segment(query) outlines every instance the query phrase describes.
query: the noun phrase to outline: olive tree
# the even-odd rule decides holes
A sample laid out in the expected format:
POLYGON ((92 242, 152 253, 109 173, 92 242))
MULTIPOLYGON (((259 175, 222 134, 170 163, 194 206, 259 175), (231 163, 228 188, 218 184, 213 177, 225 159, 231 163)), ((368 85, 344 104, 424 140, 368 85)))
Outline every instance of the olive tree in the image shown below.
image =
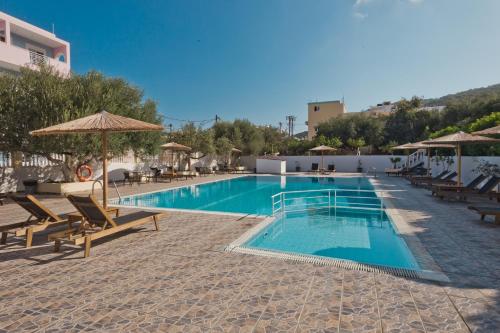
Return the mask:
MULTIPOLYGON (((45 157, 52 162, 60 165, 66 181, 74 180, 74 170, 81 164, 99 160, 101 156, 101 136, 91 134, 74 134, 40 137, 31 137, 30 131, 73 120, 105 110, 112 113, 152 123, 161 124, 161 118, 156 109, 156 103, 150 100, 143 100, 143 91, 118 78, 109 78, 97 72, 92 72, 82 75, 74 74, 70 77, 63 77, 51 68, 43 67, 39 70, 23 68, 18 76, 0 76, 0 119, 3 129, 0 139, 0 150, 10 152, 18 151, 30 154, 35 154, 45 157), (56 158, 56 153, 64 158, 56 158)), ((132 149, 137 156, 155 154, 159 149, 161 134, 152 132, 142 133, 120 133, 110 135, 108 144, 109 158, 132 149)))

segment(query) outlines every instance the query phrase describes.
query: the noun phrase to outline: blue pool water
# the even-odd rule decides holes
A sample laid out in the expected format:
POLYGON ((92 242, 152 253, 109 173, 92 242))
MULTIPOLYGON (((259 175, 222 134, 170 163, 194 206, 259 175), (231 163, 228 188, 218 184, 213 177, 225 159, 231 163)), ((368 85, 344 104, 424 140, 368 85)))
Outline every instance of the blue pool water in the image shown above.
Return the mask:
POLYGON ((383 211, 376 211, 345 209, 324 209, 307 212, 296 212, 284 214, 248 241, 244 246, 255 248, 344 259, 351 260, 362 263, 409 269, 419 269, 418 265, 403 239, 394 229, 392 223, 383 211))
POLYGON ((315 192, 287 193, 284 202, 276 196, 275 212, 279 217, 244 245, 248 247, 352 260, 363 263, 410 269, 419 269, 416 261, 404 242, 400 237, 382 208, 381 202, 368 179, 361 177, 347 178, 280 176, 246 176, 227 180, 126 197, 119 201, 115 199, 111 203, 139 207, 170 208, 264 215, 273 215, 273 205, 271 196, 284 191, 311 191, 315 192), (334 203, 337 208, 309 209, 325 207, 325 203, 334 203), (286 212, 278 212, 285 201, 286 212), (373 208, 368 210, 358 208, 373 208))
MULTIPOLYGON (((272 215, 272 209, 271 196, 279 192, 288 191, 331 189, 362 190, 374 190, 367 178, 360 177, 350 178, 282 176, 245 176, 243 177, 197 185, 123 198, 119 203, 117 199, 111 202, 115 204, 144 207, 169 208, 226 212, 265 215, 272 215)), ((377 203, 375 192, 345 192, 346 196, 359 196, 364 198, 358 200, 354 198, 346 199, 338 199, 351 203, 358 202, 377 203), (371 200, 366 196, 373 197, 371 200)), ((343 193, 339 191, 339 195, 343 193)))

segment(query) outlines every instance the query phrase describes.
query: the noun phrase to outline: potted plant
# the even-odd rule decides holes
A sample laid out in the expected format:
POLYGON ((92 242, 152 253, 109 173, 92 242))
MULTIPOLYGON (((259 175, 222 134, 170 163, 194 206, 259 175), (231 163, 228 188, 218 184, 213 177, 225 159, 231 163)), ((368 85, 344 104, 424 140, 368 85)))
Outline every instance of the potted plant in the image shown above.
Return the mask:
POLYGON ((479 173, 484 175, 488 177, 493 176, 499 177, 500 175, 500 168, 498 165, 485 160, 480 160, 479 164, 473 170, 474 173, 479 173))
POLYGON ((397 168, 397 164, 401 161, 401 158, 399 157, 391 157, 390 160, 393 165, 394 170, 395 169, 397 168))

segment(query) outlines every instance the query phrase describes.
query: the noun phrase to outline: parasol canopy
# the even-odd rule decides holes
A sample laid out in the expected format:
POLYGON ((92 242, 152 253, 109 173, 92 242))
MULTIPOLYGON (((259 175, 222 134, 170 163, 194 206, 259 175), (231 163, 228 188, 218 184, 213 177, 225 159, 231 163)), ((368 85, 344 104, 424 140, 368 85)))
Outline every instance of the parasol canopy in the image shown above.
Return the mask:
POLYGON ((335 148, 323 145, 322 145, 309 149, 311 151, 323 152, 330 151, 336 151, 337 149, 335 148))
POLYGON ((233 153, 242 153, 242 151, 241 150, 236 148, 232 148, 231 151, 233 153))
POLYGON ((471 134, 478 135, 500 135, 500 125, 498 126, 497 126, 479 131, 474 132, 471 134))
POLYGON ((423 141, 424 144, 455 144, 457 151, 457 158, 458 162, 457 169, 458 174, 457 181, 457 185, 461 185, 461 145, 466 144, 472 144, 489 143, 500 142, 500 140, 495 139, 487 137, 476 135, 471 134, 460 131, 455 133, 447 135, 427 141, 423 141))
POLYGON ((102 137, 102 152, 103 174, 103 207, 107 208, 108 177, 107 170, 107 137, 109 132, 126 132, 149 131, 160 131, 164 129, 161 125, 153 124, 126 117, 115 115, 106 111, 102 111, 95 114, 64 123, 37 130, 30 132, 31 135, 36 136, 64 134, 101 133, 102 137))
POLYGON ((192 148, 175 142, 169 142, 169 143, 161 145, 160 147, 165 150, 180 151, 184 151, 188 152, 192 150, 192 148))
POLYGON ((461 131, 456 133, 450 134, 442 137, 436 138, 431 140, 423 141, 424 144, 452 144, 456 145, 463 144, 469 144, 490 142, 499 142, 500 140, 495 139, 467 133, 461 131))
POLYGON ((393 147, 390 148, 390 150, 404 150, 415 149, 411 146, 412 144, 408 142, 408 143, 393 147))
POLYGON ((112 114, 105 111, 102 111, 95 114, 64 123, 33 131, 29 133, 34 136, 79 133, 93 133, 106 131, 107 132, 121 132, 144 131, 159 131, 164 130, 162 126, 141 121, 134 119, 112 114))

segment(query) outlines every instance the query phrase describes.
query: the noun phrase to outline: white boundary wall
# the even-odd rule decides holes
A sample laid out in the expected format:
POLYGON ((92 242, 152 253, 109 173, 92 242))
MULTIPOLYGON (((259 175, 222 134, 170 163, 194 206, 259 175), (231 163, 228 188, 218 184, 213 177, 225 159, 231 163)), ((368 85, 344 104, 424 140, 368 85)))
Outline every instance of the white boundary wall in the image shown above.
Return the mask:
POLYGON ((286 161, 282 160, 267 159, 263 159, 257 158, 256 163, 256 169, 257 173, 272 174, 285 174, 286 172, 286 161))
MULTIPOLYGON (((360 160, 363 168, 363 172, 371 172, 373 167, 378 172, 384 172, 384 169, 394 167, 390 161, 390 157, 400 157, 401 159, 399 166, 406 161, 406 155, 363 155, 359 156, 351 155, 324 155, 324 167, 327 168, 328 164, 334 164, 337 172, 355 172, 358 165, 358 160, 360 160)), ((489 161, 500 166, 500 156, 485 156, 471 157, 467 156, 462 158, 462 169, 463 177, 462 181, 466 183, 474 177, 473 169, 478 165, 481 160, 489 161)), ((306 172, 311 171, 311 167, 312 163, 316 163, 321 164, 321 156, 279 156, 287 160, 287 172, 295 172, 298 165, 301 172, 306 172)), ((252 171, 255 166, 255 157, 249 156, 245 156, 241 158, 242 164, 252 171)), ((434 175, 444 170, 447 167, 442 162, 438 165, 431 163, 431 167, 434 175)), ((456 161, 451 165, 450 170, 455 170, 457 165, 456 161)), ((427 165, 427 156, 422 159, 425 168, 427 165)))
MULTIPOLYGON (((0 167, 0 192, 23 191, 22 181, 28 179, 37 179, 41 182, 50 179, 57 181, 62 179, 62 172, 56 166, 48 166, 44 167, 21 167, 18 169, 0 167)), ((324 164, 325 168, 330 164, 334 164, 338 172, 355 172, 358 164, 358 160, 361 160, 363 172, 371 171, 374 167, 378 173, 383 172, 385 168, 393 168, 389 158, 397 156, 395 155, 363 155, 359 156, 349 155, 329 155, 324 157, 324 164)), ((123 163, 111 162, 108 167, 110 180, 119 180, 123 179, 123 171, 149 171, 149 165, 144 163, 123 163)), ((296 165, 300 166, 302 172, 310 171, 312 163, 321 163, 321 156, 279 156, 286 160, 286 172, 295 172, 296 165)), ((462 157, 462 165, 463 177, 462 181, 466 183, 474 177, 473 169, 477 166, 480 160, 484 160, 495 164, 500 165, 500 156, 468 157, 462 157)), ((252 156, 241 156, 240 163, 252 172, 256 166, 256 157, 252 156)), ((210 166, 216 164, 212 157, 207 157, 200 160, 192 160, 192 167, 200 165, 210 166)), ((100 179, 102 176, 102 170, 100 164, 92 165, 94 172, 94 179, 100 179)), ((431 164, 434 175, 442 171, 446 166, 441 162, 439 166, 434 163, 431 164)), ((397 155, 402 158, 400 164, 406 160, 406 156, 402 155, 397 155)), ((451 171, 456 169, 456 162, 450 167, 451 171)), ((427 163, 426 157, 423 160, 426 167, 427 163)))

